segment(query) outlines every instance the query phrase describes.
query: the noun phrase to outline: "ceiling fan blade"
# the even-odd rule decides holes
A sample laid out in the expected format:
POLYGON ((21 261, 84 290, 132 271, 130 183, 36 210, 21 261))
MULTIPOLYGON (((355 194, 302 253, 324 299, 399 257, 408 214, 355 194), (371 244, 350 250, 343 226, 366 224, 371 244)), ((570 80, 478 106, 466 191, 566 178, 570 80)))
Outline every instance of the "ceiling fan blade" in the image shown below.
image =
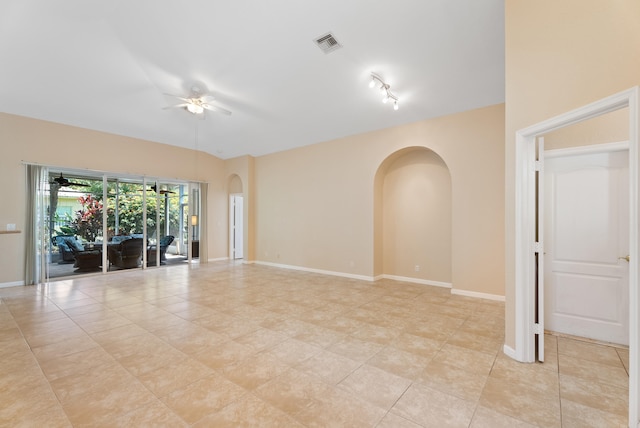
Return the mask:
POLYGON ((163 107, 163 109, 183 108, 190 104, 188 103, 181 103, 183 104, 179 104, 163 107))
POLYGON ((218 112, 226 115, 230 115, 233 113, 232 112, 221 107, 216 106, 209 104, 203 103, 202 106, 203 107, 208 110, 218 112))
POLYGON ((201 97, 200 96, 200 100, 203 104, 206 103, 210 103, 214 101, 215 99, 216 98, 211 95, 205 95, 201 97))
POLYGON ((71 186, 86 187, 90 187, 90 185, 88 184, 77 183, 71 182, 67 182, 66 186, 71 186))
POLYGON ((172 97, 187 103, 191 102, 191 100, 190 99, 175 95, 174 94, 164 93, 164 95, 172 97))

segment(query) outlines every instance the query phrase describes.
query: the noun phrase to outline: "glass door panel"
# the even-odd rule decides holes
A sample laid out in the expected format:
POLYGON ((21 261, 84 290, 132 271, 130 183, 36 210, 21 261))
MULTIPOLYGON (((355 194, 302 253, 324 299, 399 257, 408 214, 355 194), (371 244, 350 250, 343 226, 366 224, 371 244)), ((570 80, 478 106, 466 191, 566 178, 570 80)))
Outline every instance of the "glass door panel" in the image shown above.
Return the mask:
POLYGON ((162 265, 169 265, 182 263, 187 259, 186 244, 186 217, 184 214, 184 206, 188 206, 187 188, 186 184, 174 183, 160 183, 158 186, 160 196, 158 208, 159 213, 158 256, 162 265))
POLYGON ((86 273, 92 273, 101 271, 102 261, 101 244, 103 240, 103 185, 102 178, 85 176, 72 172, 57 170, 49 174, 48 209, 49 220, 47 229, 49 248, 48 267, 49 277, 53 278, 86 273))
MULTIPOLYGON (((143 254, 147 246, 144 239, 143 188, 143 181, 117 179, 109 179, 108 194, 108 217, 107 221, 108 231, 107 251, 108 257, 108 271, 116 270, 142 268, 143 254)), ((149 213, 149 206, 147 206, 147 226, 151 221, 151 226, 155 228, 155 211, 149 213)))

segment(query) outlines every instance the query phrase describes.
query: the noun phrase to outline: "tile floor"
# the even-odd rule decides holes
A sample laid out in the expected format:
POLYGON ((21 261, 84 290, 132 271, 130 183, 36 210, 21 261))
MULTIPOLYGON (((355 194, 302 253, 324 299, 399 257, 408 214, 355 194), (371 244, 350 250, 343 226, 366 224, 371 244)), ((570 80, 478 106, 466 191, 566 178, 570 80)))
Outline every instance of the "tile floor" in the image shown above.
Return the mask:
POLYGON ((628 351, 549 336, 545 364, 520 364, 503 355, 504 308, 502 303, 451 295, 447 289, 390 281, 368 282, 259 266, 216 263, 195 267, 181 266, 73 279, 35 287, 0 288, 0 426, 57 426, 336 427, 626 427, 628 351))

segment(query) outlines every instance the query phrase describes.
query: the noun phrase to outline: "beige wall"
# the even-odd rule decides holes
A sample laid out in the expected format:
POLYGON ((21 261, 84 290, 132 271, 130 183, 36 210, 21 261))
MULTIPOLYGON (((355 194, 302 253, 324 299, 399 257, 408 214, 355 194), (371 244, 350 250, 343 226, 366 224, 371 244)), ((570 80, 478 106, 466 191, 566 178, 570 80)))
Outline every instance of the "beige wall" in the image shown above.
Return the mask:
MULTIPOLYGON (((19 229, 25 229, 25 168, 23 162, 28 162, 67 168, 87 169, 183 180, 209 181, 209 207, 210 215, 208 252, 210 257, 226 257, 226 248, 216 240, 222 232, 216 225, 221 203, 227 204, 223 197, 226 190, 222 185, 224 174, 224 161, 201 152, 196 157, 191 150, 48 122, 0 113, 0 145, 3 150, 0 159, 0 197, 3 202, 0 206, 0 229, 4 229, 7 223, 16 223, 19 229)), ((24 233, 13 235, 0 235, 5 250, 0 260, 0 284, 23 281, 24 251, 24 233)))
POLYGON ((388 159, 386 163, 390 164, 378 173, 384 174, 382 189, 375 189, 376 197, 382 197, 382 233, 383 273, 388 275, 448 283, 451 283, 451 241, 452 237, 451 188, 451 178, 447 166, 439 156, 430 150, 412 148, 400 152, 399 156, 388 159))
MULTIPOLYGON (((514 257, 515 193, 513 184, 515 175, 514 139, 515 131, 634 86, 640 84, 640 28, 638 18, 640 14, 640 2, 633 0, 604 1, 600 0, 540 0, 534 1, 506 0, 506 79, 505 83, 506 103, 505 189, 506 213, 506 345, 515 346, 515 310, 515 261, 514 257)), ((598 135, 598 139, 614 141, 618 139, 617 131, 598 135)))
MULTIPOLYGON (((69 168, 80 168, 185 180, 207 181, 209 185, 208 252, 211 259, 228 257, 228 196, 234 174, 241 178, 245 200, 245 260, 258 260, 369 277, 374 276, 374 181, 379 168, 387 158, 408 147, 425 147, 436 153, 448 167, 451 180, 451 280, 455 289, 498 295, 503 295, 504 264, 503 192, 504 104, 481 109, 327 142, 258 158, 247 156, 224 161, 202 153, 197 156, 190 150, 0 113, 1 144, 6 149, 1 159, 0 180, 9 184, 2 187, 2 200, 11 202, 0 207, 0 224, 15 223, 23 229, 25 213, 24 161, 69 168)), ((24 238, 22 234, 1 236, 12 251, 0 259, 0 283, 20 282, 23 278, 24 238)), ((445 278, 436 273, 434 280, 445 278)))
POLYGON ((562 128, 544 135, 544 146, 545 150, 559 149, 591 145, 624 142, 628 141, 629 135, 629 111, 627 107, 616 111, 562 128))
MULTIPOLYGON (((379 274, 374 264, 374 204, 375 177, 378 169, 389 156, 408 147, 425 147, 439 155, 450 170, 452 197, 451 280, 455 289, 498 295, 504 294, 504 151, 504 104, 462 113, 349 137, 261 157, 255 159, 255 196, 256 260, 370 277, 379 274)), ((376 265, 382 261, 382 254, 376 253, 376 265)), ((375 208, 380 214, 381 205, 375 208)))

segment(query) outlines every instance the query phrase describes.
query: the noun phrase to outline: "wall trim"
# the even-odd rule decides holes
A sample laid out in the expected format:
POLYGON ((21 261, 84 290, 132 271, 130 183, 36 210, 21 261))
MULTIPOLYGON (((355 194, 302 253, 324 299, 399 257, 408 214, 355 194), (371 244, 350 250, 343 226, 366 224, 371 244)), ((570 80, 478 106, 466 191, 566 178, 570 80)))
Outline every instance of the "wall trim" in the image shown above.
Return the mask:
POLYGON ((516 354, 515 349, 505 344, 503 347, 503 350, 504 354, 513 359, 516 359, 516 354))
POLYGON ((576 147, 571 147, 559 149, 544 150, 544 158, 547 159, 568 156, 573 156, 578 155, 600 153, 629 150, 629 141, 627 141, 608 143, 598 144, 576 147))
POLYGON ((12 282, 0 283, 0 288, 6 288, 18 286, 23 286, 25 285, 24 281, 14 281, 16 282, 12 282))
POLYGON ((486 293, 472 291, 456 289, 452 289, 450 294, 483 299, 495 301, 505 302, 505 296, 497 295, 486 293))
POLYGON ((286 269, 296 270, 327 275, 343 277, 353 279, 363 280, 364 281, 373 282, 373 278, 369 276, 352 274, 341 272, 324 270, 320 269, 307 268, 299 266, 281 264, 261 261, 255 261, 251 263, 268 266, 286 269))
POLYGON ((229 260, 229 257, 220 257, 218 258, 212 258, 208 259, 208 263, 209 262, 225 261, 229 260))
POLYGON ((375 280, 381 279, 389 279, 397 281, 407 282, 425 285, 447 288, 452 288, 452 283, 436 281, 429 280, 407 277, 392 275, 383 274, 376 277, 375 280))

